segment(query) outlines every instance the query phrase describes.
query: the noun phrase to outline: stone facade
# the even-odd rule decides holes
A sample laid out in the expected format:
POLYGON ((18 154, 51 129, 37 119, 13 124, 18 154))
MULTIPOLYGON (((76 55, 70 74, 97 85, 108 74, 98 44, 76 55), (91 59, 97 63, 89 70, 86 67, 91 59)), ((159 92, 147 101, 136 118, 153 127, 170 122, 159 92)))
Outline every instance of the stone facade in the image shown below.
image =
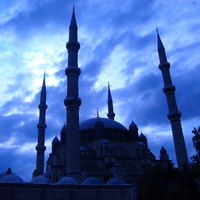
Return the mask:
MULTIPOLYGON (((105 183, 114 177, 120 178, 127 183, 134 183, 137 178, 143 174, 145 169, 157 164, 166 168, 171 161, 170 161, 166 150, 161 149, 160 160, 156 160, 155 155, 149 150, 147 139, 143 133, 138 136, 138 129, 135 123, 133 121, 128 129, 119 123, 113 120, 105 118, 96 117, 80 123, 80 170, 81 177, 79 181, 80 182, 89 177, 95 177, 105 183)), ((47 169, 50 169, 45 174, 50 178, 52 182, 56 182, 66 174, 65 169, 66 156, 65 155, 65 144, 63 136, 66 131, 66 126, 64 126, 60 134, 60 141, 56 136, 52 143, 52 151, 47 162, 47 169)))
POLYGON ((100 185, 45 185, 39 184, 41 185, 35 184, 11 184, 0 183, 0 199, 3 200, 9 199, 10 200, 67 200, 86 200, 84 199, 91 200, 117 200, 115 199, 124 200, 131 200, 135 199, 136 193, 135 187, 132 185, 111 185, 113 186, 104 185, 98 186, 100 185))

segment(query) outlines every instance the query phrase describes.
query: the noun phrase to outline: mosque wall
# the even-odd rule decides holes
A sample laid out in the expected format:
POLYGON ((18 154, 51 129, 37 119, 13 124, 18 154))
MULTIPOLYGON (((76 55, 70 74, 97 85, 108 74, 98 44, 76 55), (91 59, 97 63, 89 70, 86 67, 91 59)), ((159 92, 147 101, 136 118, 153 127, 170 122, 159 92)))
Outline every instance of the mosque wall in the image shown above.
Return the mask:
POLYGON ((14 184, 8 183, 10 184, 0 183, 0 200, 8 199, 11 200, 56 200, 77 200, 75 199, 82 200, 97 200, 95 199, 102 200, 134 200, 136 196, 136 190, 135 185, 100 185, 53 185, 31 184, 14 184))

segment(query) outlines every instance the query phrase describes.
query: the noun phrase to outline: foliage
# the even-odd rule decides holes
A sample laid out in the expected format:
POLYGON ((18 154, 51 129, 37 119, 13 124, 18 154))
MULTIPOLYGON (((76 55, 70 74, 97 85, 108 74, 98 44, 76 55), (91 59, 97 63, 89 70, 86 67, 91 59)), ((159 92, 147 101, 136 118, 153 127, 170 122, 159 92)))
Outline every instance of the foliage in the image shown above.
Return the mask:
POLYGON ((196 129, 195 127, 194 130, 192 132, 194 135, 192 139, 194 147, 196 151, 196 155, 194 155, 191 157, 195 164, 199 166, 200 166, 200 129, 199 125, 196 129))
POLYGON ((160 166, 155 166, 150 169, 148 169, 143 177, 139 178, 137 183, 138 189, 138 195, 137 199, 140 200, 161 200, 159 199, 166 200, 192 200, 198 198, 198 192, 196 183, 194 178, 190 176, 190 172, 187 167, 184 167, 183 171, 180 170, 171 166, 170 166, 166 169, 160 166))

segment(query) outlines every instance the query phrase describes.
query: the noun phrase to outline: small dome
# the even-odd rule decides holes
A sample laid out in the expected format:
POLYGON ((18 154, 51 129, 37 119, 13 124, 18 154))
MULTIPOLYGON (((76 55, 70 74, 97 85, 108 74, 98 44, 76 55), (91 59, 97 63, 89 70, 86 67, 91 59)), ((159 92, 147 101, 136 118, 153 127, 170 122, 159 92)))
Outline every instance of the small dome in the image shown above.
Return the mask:
POLYGON ((137 125, 132 121, 129 127, 129 128, 132 127, 137 128, 137 125))
POLYGON ((164 149, 163 145, 160 151, 160 152, 165 153, 167 152, 165 148, 164 149))
POLYGON ((58 139, 56 135, 52 142, 53 143, 60 143, 59 139, 58 139))
POLYGON ((60 185, 74 185, 78 184, 76 180, 74 178, 70 177, 64 177, 62 178, 55 184, 60 185))
POLYGON ((4 173, 3 171, 0 175, 0 179, 7 175, 8 175, 6 170, 4 173))
POLYGON ((87 178, 85 181, 84 180, 82 184, 85 185, 101 185, 102 183, 99 179, 92 177, 87 178))
POLYGON ((24 182, 20 177, 13 173, 9 174, 0 179, 0 183, 24 183, 24 182))
POLYGON ((62 129, 61 132, 66 132, 66 128, 68 127, 64 124, 62 129))
POLYGON ((44 176, 42 175, 38 176, 37 176, 33 178, 30 182, 30 183, 37 184, 51 184, 50 180, 44 176))
POLYGON ((142 132, 139 137, 141 139, 146 139, 146 137, 142 132))
POLYGON ((80 145, 80 151, 92 151, 92 149, 86 145, 80 145))
POLYGON ((117 178, 113 178, 107 182, 106 185, 122 185, 127 184, 121 180, 122 179, 117 178))

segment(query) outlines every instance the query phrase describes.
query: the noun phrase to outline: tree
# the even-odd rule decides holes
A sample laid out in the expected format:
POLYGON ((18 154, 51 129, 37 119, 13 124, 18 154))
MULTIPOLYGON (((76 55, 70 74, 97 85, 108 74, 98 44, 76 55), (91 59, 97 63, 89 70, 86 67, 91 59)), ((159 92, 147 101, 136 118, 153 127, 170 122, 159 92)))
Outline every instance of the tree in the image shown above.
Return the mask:
POLYGON ((192 132, 194 135, 192 139, 194 147, 196 151, 196 155, 193 155, 191 158, 194 162, 196 165, 200 166, 200 129, 199 125, 196 129, 195 127, 194 130, 192 132))
POLYGON ((192 200, 199 199, 197 186, 192 176, 190 176, 190 172, 187 166, 188 165, 185 165, 184 170, 180 170, 177 168, 172 167, 174 166, 169 165, 167 169, 164 168, 158 165, 156 165, 151 168, 147 170, 146 170, 144 175, 138 179, 137 183, 138 193, 137 199, 140 200, 161 200, 159 199, 166 200, 192 200))

